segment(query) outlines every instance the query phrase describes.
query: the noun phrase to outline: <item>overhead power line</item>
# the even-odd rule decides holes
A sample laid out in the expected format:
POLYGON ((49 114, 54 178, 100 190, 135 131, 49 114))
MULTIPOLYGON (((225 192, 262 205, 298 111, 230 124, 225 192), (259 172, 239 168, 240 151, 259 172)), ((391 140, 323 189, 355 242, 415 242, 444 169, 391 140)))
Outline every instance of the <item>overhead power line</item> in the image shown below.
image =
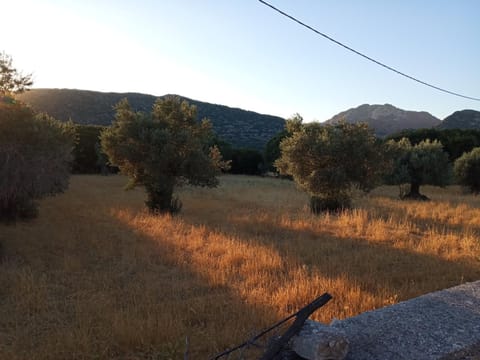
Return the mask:
POLYGON ((421 80, 400 71, 368 56, 346 45, 323 33, 309 25, 288 14, 265 1, 259 0, 258 1, 277 12, 302 26, 325 38, 346 49, 374 63, 402 76, 419 83, 442 92, 452 95, 476 101, 480 101, 480 98, 472 97, 444 89, 421 80))

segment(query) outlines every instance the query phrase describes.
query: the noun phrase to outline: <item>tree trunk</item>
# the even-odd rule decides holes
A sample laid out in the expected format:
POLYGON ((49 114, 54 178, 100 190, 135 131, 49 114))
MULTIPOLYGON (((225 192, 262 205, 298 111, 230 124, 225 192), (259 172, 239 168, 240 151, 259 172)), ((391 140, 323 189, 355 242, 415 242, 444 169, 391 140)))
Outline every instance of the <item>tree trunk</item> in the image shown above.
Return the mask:
POLYGON ((175 213, 179 211, 181 207, 181 204, 179 200, 173 196, 173 192, 174 188, 173 182, 168 181, 164 181, 164 182, 146 185, 147 197, 146 204, 150 211, 154 213, 175 213))
POLYGON ((326 212, 340 212, 351 207, 351 199, 345 194, 340 193, 338 194, 332 195, 325 197, 311 196, 310 201, 310 209, 312 213, 317 215, 326 212))
POLYGON ((409 195, 412 197, 420 197, 421 195, 419 191, 420 187, 420 184, 417 182, 412 182, 410 185, 410 190, 409 195))
POLYGON ((410 192, 403 196, 403 199, 412 200, 420 200, 425 201, 429 200, 429 198, 419 192, 420 187, 420 183, 418 182, 411 182, 410 187, 410 192))

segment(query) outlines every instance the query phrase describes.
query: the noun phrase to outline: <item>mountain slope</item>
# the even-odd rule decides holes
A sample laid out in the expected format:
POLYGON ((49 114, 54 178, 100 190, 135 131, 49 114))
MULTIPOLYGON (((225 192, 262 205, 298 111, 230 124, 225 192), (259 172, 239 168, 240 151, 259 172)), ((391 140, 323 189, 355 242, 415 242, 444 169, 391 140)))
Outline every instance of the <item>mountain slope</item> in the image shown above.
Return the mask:
MULTIPOLYGON (((62 121, 66 121, 70 119, 76 123, 85 124, 110 125, 114 118, 114 105, 124 98, 128 99, 133 109, 146 112, 150 111, 157 97, 151 95, 135 93, 108 93, 92 91, 68 89, 33 89, 17 97, 38 111, 45 112, 62 121)), ((209 118, 218 136, 236 147, 246 147, 261 150, 270 139, 284 128, 285 120, 279 117, 269 115, 265 115, 250 111, 198 101, 182 97, 197 108, 198 119, 209 118)))
POLYGON ((384 137, 390 134, 395 133, 404 129, 431 128, 439 125, 442 122, 437 118, 427 112, 406 111, 395 107, 389 104, 381 105, 371 105, 365 104, 339 113, 324 123, 336 123, 344 119, 349 123, 366 122, 374 129, 376 135, 380 137, 384 137))
POLYGON ((480 111, 470 110, 464 110, 460 111, 457 111, 445 118, 439 126, 440 129, 480 129, 480 111))

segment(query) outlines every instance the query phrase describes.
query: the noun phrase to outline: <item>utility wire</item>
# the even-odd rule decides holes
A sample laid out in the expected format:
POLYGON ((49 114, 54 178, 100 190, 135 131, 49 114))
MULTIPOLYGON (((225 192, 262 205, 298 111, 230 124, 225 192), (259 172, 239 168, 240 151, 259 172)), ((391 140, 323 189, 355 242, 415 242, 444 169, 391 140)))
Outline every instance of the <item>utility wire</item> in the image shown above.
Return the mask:
POLYGON ((448 94, 476 101, 480 101, 480 98, 471 97, 458 93, 444 89, 426 82, 404 73, 394 68, 372 58, 348 46, 321 32, 279 9, 274 6, 263 0, 257 0, 261 3, 267 6, 284 16, 304 27, 323 37, 348 50, 368 60, 389 70, 407 78, 429 87, 448 94))

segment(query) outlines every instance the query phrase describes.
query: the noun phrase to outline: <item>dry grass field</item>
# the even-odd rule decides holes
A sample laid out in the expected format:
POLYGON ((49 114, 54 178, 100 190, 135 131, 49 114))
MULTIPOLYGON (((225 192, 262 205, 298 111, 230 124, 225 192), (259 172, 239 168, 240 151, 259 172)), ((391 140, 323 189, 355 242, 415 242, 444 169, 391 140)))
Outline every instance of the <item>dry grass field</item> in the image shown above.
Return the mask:
POLYGON ((0 225, 0 242, 3 246, 3 258, 0 264, 0 359, 182 359, 187 335, 189 340, 189 359, 205 359, 243 340, 301 307, 326 291, 333 295, 334 299, 314 314, 315 319, 329 323, 334 318, 340 319, 464 282, 480 279, 480 198, 460 194, 459 189, 422 189, 433 201, 424 203, 397 201, 398 188, 384 187, 355 200, 355 209, 336 215, 312 216, 305 205, 308 200, 291 182, 273 179, 233 176, 221 177, 221 186, 215 189, 182 189, 180 194, 184 207, 179 216, 152 216, 143 210, 144 192, 140 189, 127 192, 121 190, 126 181, 124 177, 74 176, 67 193, 41 201, 40 218, 13 226, 0 225))

